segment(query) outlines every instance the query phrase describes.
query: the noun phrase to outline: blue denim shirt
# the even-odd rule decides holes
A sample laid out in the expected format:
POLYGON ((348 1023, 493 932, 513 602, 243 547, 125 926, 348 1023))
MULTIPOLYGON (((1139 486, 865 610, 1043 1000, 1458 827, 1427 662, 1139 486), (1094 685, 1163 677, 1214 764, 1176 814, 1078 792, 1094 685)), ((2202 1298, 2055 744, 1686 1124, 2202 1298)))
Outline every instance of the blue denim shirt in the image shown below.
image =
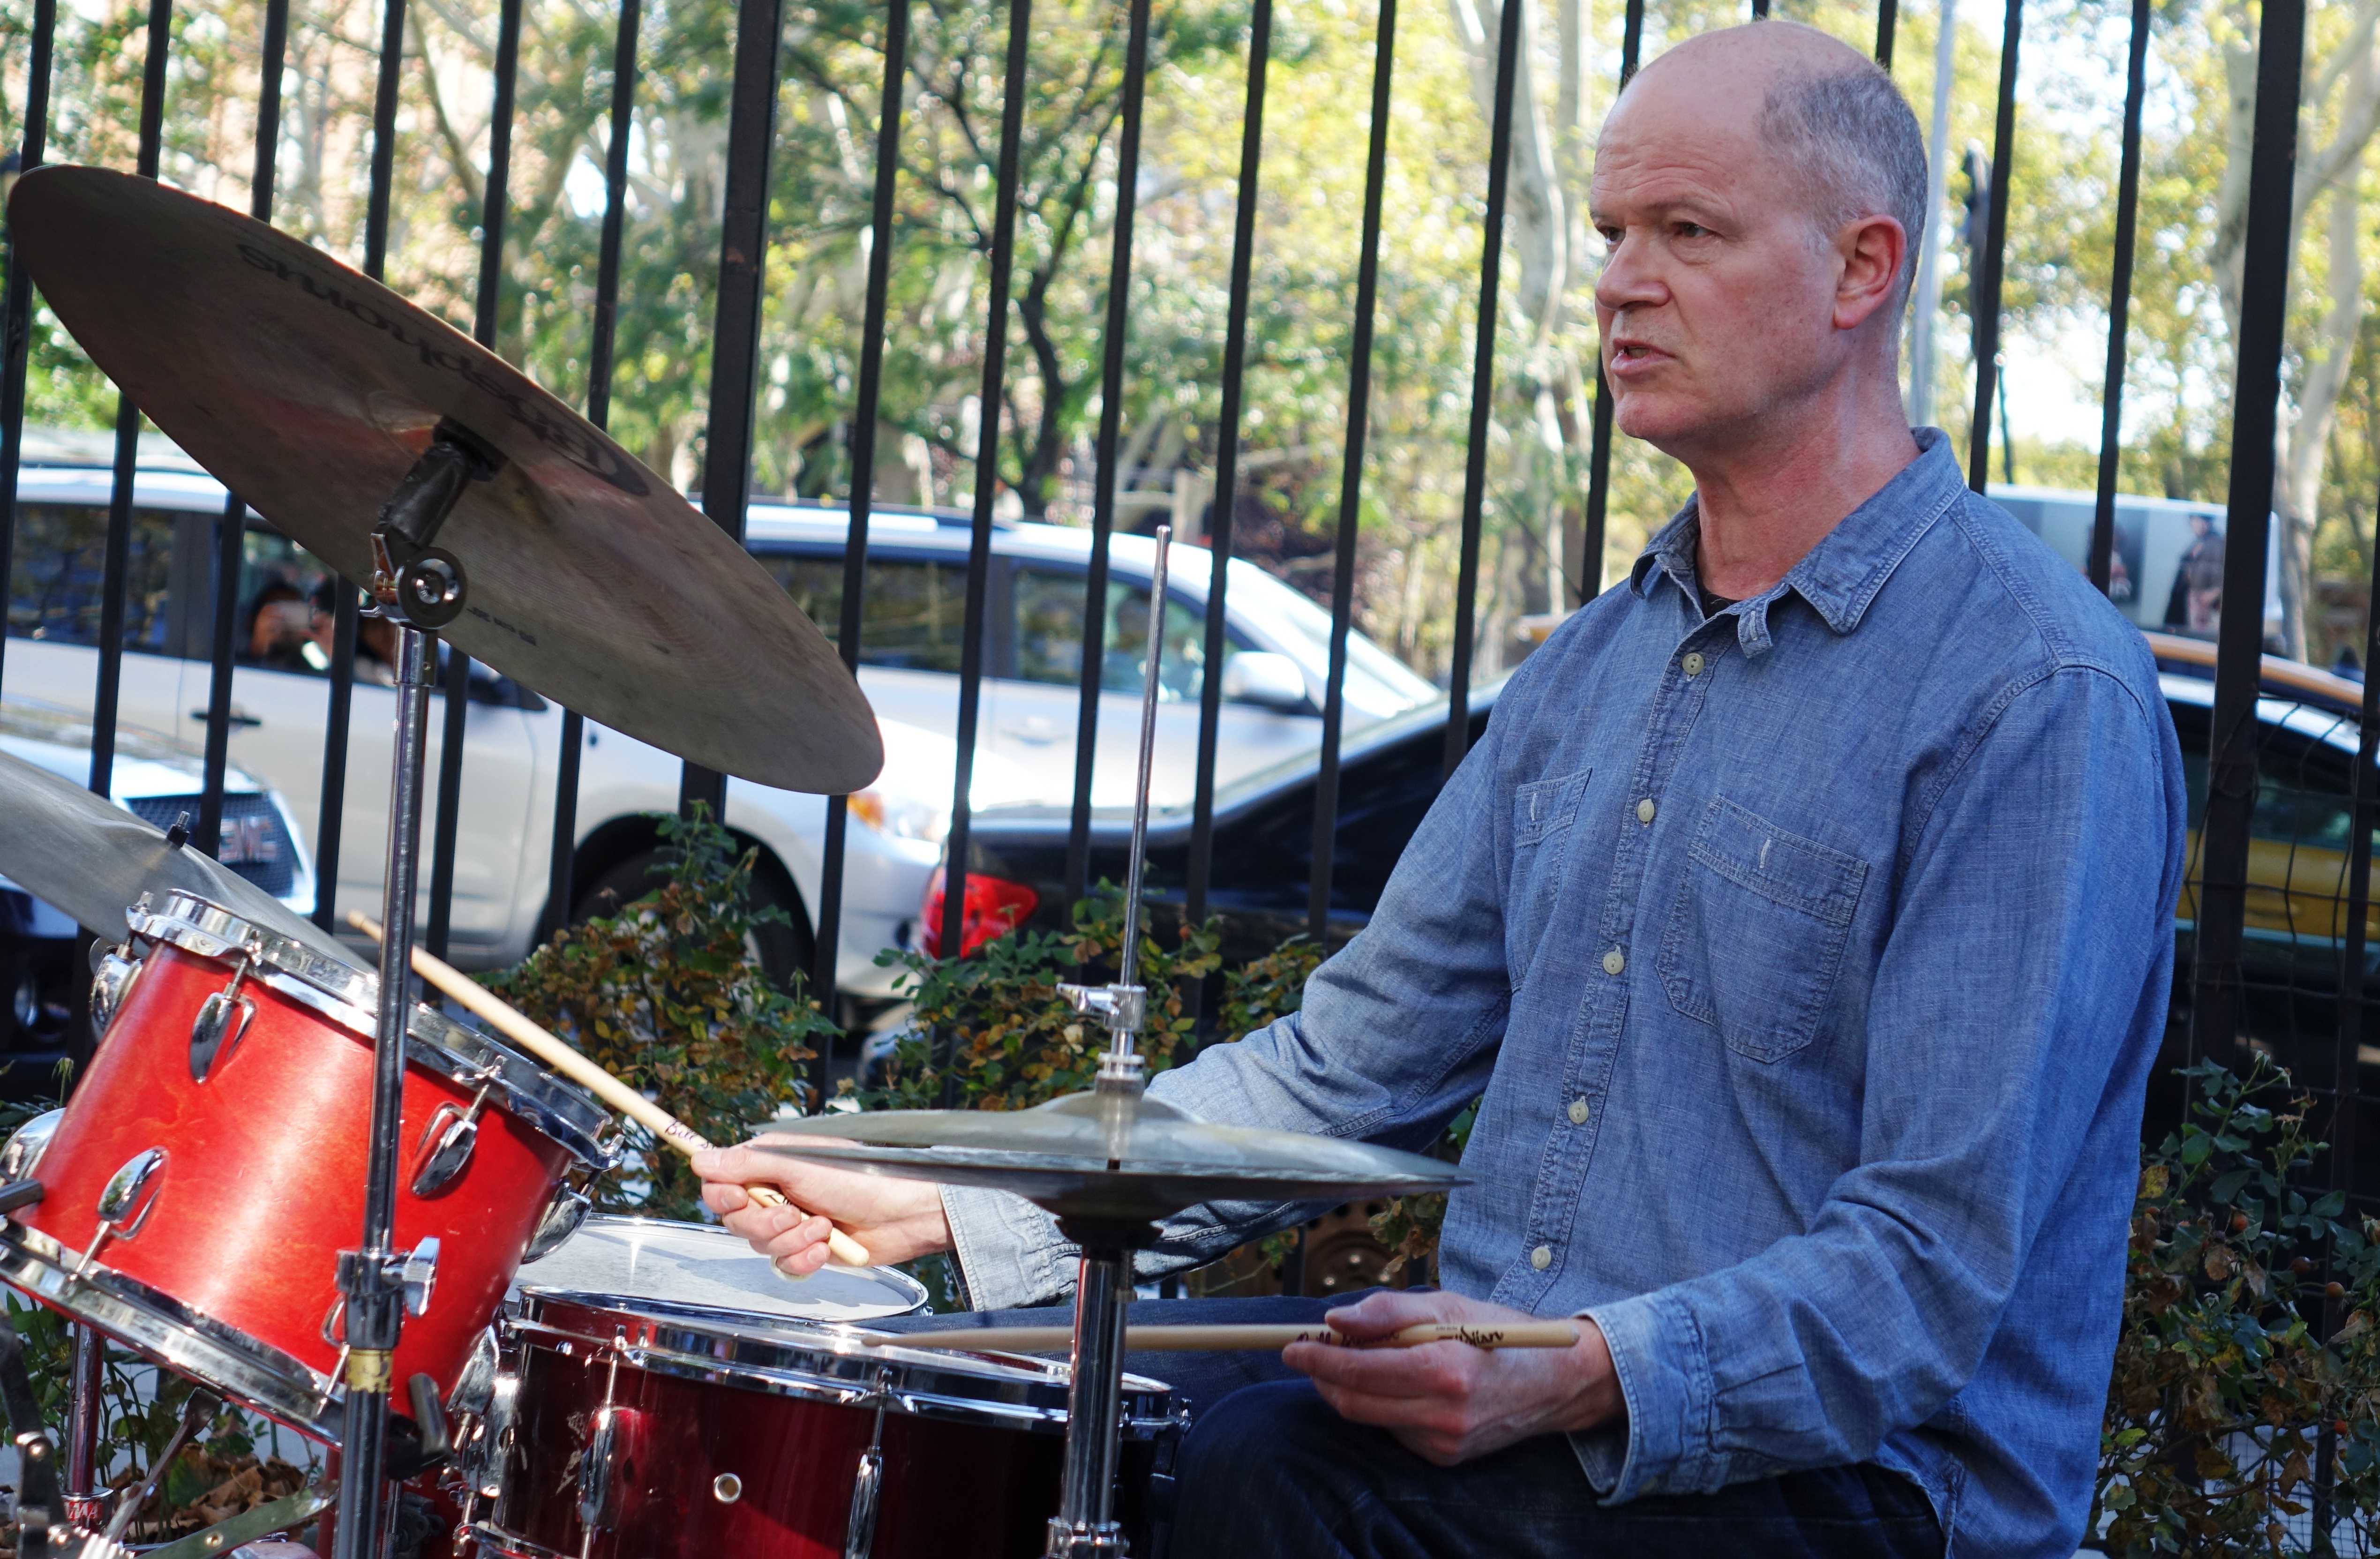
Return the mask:
MULTIPOLYGON (((1610 1499, 1713 1488, 1788 1469, 1874 1459, 1924 1485, 1957 1554, 2070 1556, 2082 1535, 2120 1302, 2144 1081, 2166 1018, 2186 817, 2180 757, 2145 643, 2086 582, 2001 510, 1969 492, 1941 433, 1921 430, 1921 456, 1812 550, 1776 587, 1705 622, 1693 589, 1696 515, 1691 504, 1645 551, 1629 580, 1576 613, 1513 676, 1487 731, 1414 837, 1369 926, 1314 975, 1300 1013, 1159 1079, 1151 1092, 1208 1118, 1422 1147, 1469 1101, 1485 1095, 1444 1227, 1440 1271, 1449 1288, 1541 1314, 1591 1314, 1608 1339, 1627 1406, 1626 1426, 1572 1437, 1587 1476, 1610 1499)), ((986 1308, 1047 1300, 1071 1287, 1072 1253, 1041 1214, 998 1193, 945 1195, 972 1298, 986 1308)), ((1178 1270, 1305 1210, 1242 1205, 1195 1209, 1170 1224, 1146 1271, 1178 1270)))

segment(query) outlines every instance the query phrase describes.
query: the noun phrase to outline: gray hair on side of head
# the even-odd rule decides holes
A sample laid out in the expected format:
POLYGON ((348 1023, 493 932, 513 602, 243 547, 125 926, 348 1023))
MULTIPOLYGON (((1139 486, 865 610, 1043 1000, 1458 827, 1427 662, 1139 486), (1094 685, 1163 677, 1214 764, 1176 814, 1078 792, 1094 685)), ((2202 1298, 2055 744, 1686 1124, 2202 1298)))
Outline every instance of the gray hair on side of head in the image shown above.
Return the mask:
POLYGON ((1887 72, 1862 57, 1838 69, 1790 68, 1771 82, 1760 120, 1761 137, 1785 165, 1797 171, 1812 194, 1812 217, 1829 234, 1862 217, 1879 214, 1893 217, 1908 237, 1899 284, 1900 300, 1905 303, 1926 232, 1930 168, 1915 115, 1887 72))

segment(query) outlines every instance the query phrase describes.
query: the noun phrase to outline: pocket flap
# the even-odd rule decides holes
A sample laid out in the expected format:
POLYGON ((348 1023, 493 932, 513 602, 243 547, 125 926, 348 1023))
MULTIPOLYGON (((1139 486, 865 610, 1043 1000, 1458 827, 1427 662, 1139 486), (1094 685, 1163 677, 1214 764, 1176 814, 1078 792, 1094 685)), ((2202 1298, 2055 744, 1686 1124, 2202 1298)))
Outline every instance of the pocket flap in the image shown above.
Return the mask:
POLYGON ((1854 915, 1867 869, 1867 862, 1779 828, 1722 796, 1715 798, 1690 852, 1693 857, 1738 885, 1782 905, 1795 908, 1835 925, 1847 925, 1854 915))
POLYGON ((1531 843, 1570 822, 1591 771, 1583 769, 1566 776, 1525 783, 1515 788, 1513 806, 1513 841, 1516 846, 1531 843))

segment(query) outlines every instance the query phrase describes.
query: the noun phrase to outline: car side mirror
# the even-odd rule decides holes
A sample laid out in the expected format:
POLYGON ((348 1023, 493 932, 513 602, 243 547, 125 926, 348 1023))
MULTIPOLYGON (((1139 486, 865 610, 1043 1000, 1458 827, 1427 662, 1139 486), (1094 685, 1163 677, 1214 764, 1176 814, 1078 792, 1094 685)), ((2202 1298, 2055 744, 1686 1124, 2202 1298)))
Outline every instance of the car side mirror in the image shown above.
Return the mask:
POLYGON ((1224 699, 1294 713, 1308 713, 1312 708, 1303 671, 1293 658, 1277 652, 1242 651, 1227 659, 1222 673, 1221 693, 1224 699))

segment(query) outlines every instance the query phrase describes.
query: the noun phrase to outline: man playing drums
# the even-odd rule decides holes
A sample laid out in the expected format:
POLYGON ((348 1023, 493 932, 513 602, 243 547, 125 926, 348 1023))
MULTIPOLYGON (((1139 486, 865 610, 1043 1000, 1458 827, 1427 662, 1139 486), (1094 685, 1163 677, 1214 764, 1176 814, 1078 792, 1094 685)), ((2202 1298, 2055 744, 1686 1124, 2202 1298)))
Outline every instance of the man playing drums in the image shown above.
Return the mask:
MULTIPOLYGON (((1887 77, 1852 49, 1796 24, 1764 22, 1694 39, 1642 71, 1606 121, 1593 180, 1591 219, 1609 248, 1595 296, 1619 426, 1685 465, 1695 493, 1618 586, 1576 613, 1513 676, 1489 727, 1414 837, 1368 929, 1314 975, 1300 1013, 1158 1079, 1150 1092, 1207 1119, 1422 1147, 1471 1099, 1483 1100, 1443 1231, 1443 1292, 1376 1293, 1333 1318, 1361 1336, 1423 1320, 1581 1315, 1583 1339, 1568 1351, 1331 1350, 1148 1363, 1197 1403, 1174 1528, 1176 1554, 2071 1554, 2082 1536, 2120 1297, 2143 1086, 2165 1020, 2186 816, 2180 761, 2145 644, 2077 574, 1965 484, 1944 433, 1905 424, 1896 349, 1928 183, 1917 125, 1887 77)), ((752 1206, 739 1185, 771 1180, 890 1262, 950 1249, 978 1310, 1061 1299, 1075 1264, 1048 1216, 1004 1194, 868 1178, 732 1150, 699 1160, 727 1226, 799 1273, 825 1260, 826 1218, 752 1206)), ((1140 1259, 1148 1276, 1200 1263, 1309 1208, 1196 1207, 1140 1259)))

